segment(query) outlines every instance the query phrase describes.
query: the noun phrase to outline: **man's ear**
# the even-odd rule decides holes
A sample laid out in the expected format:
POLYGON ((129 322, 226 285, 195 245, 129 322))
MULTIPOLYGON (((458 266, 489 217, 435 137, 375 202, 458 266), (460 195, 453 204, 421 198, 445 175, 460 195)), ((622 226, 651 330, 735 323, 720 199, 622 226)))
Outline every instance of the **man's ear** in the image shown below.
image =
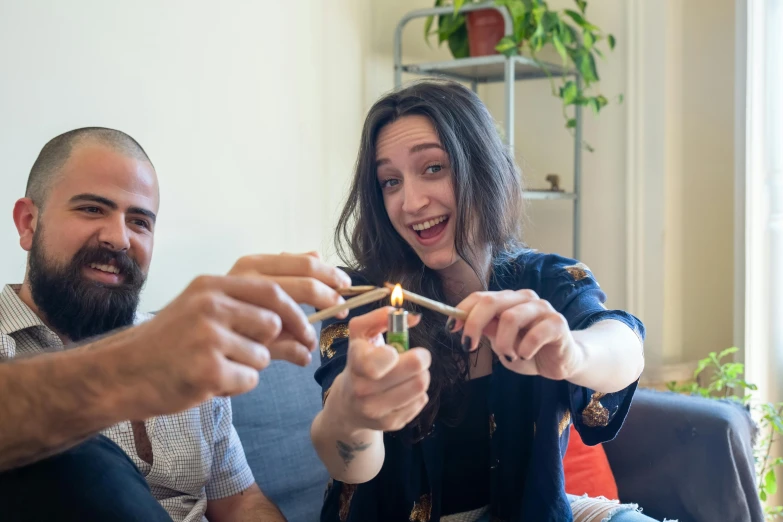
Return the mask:
POLYGON ((20 237, 20 245, 24 250, 29 252, 32 247, 34 233, 37 225, 39 210, 30 198, 25 197, 16 201, 13 211, 13 216, 14 222, 20 237))

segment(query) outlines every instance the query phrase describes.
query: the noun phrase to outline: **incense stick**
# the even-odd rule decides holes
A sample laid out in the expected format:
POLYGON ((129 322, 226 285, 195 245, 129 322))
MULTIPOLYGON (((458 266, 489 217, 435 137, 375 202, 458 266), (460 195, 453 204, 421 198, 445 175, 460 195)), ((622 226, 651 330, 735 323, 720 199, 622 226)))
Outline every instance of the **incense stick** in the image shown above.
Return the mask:
MULTIPOLYGON (((408 300, 421 306, 454 318, 460 320, 466 320, 468 316, 467 312, 459 309, 419 295, 403 289, 403 296, 405 300, 408 300)), ((387 289, 392 290, 396 286, 389 283, 384 285, 387 289)))
POLYGON ((362 294, 373 290, 379 287, 371 285, 367 285, 363 286, 353 286, 342 288, 336 289, 337 293, 343 296, 362 294))
POLYGON ((312 324, 335 316, 344 310, 349 310, 372 302, 381 300, 390 294, 390 290, 386 288, 377 288, 377 289, 367 292, 347 300, 342 304, 333 306, 312 314, 308 318, 309 322, 312 324))

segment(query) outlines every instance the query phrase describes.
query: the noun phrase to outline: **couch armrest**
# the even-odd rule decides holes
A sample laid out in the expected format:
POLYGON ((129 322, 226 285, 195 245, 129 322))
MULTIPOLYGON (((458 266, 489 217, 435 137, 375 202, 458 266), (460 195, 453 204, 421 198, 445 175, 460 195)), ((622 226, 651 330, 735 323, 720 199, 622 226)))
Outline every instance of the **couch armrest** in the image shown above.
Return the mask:
POLYGON ((638 390, 623 427, 615 439, 604 446, 618 486, 621 501, 638 503, 649 516, 659 519, 677 519, 682 522, 764 522, 763 509, 757 493, 752 449, 756 428, 748 412, 739 404, 652 390, 638 390))

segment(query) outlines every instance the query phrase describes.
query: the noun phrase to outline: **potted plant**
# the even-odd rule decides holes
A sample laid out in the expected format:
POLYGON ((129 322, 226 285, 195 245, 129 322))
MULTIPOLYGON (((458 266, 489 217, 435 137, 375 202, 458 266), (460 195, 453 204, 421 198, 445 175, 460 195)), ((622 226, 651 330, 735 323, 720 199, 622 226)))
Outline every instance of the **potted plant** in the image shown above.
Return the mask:
MULTIPOLYGON (((758 481, 757 487, 760 500, 765 503, 777 490, 777 476, 776 469, 783 465, 783 458, 774 458, 771 453, 772 446, 783 434, 783 403, 758 402, 751 392, 757 391, 757 386, 744 380, 744 365, 730 360, 724 363, 723 359, 737 352, 737 347, 731 347, 719 353, 712 352, 705 358, 699 361, 692 380, 686 383, 669 382, 666 387, 671 391, 709 398, 734 400, 744 405, 755 417, 761 435, 754 448, 754 456, 758 481)), ((783 515, 783 506, 765 506, 766 520, 774 520, 783 515)))
POLYGON ((431 35, 437 35, 439 45, 446 41, 455 59, 490 54, 487 49, 510 56, 519 54, 527 56, 534 60, 549 77, 553 95, 562 99, 563 114, 569 129, 575 126, 576 120, 567 113, 568 107, 577 105, 590 107, 596 114, 609 103, 607 98, 599 93, 591 94, 587 92, 599 81, 596 56, 604 58, 600 47, 605 41, 610 51, 614 49, 616 41, 613 35, 605 33, 586 18, 587 1, 583 0, 574 0, 576 9, 551 10, 545 0, 495 0, 495 5, 507 9, 513 23, 513 35, 504 36, 502 16, 494 10, 472 11, 466 14, 459 11, 465 4, 477 0, 435 0, 435 6, 453 5, 454 11, 447 15, 439 15, 437 28, 433 31, 434 17, 428 18, 425 24, 425 37, 428 42, 431 35), (539 52, 550 47, 560 56, 563 67, 572 68, 581 80, 581 85, 572 78, 562 77, 559 88, 555 85, 549 65, 538 58, 539 52))

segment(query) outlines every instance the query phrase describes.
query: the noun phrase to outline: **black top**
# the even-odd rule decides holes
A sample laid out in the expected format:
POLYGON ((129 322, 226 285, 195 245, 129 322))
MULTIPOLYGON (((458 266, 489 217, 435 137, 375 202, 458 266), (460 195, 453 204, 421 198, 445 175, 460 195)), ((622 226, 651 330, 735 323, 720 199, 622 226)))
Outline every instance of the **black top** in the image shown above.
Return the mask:
MULTIPOLYGON (((569 426, 573 423, 586 445, 593 445, 612 440, 623 424, 637 385, 636 381, 623 390, 608 394, 594 394, 594 390, 570 383, 514 373, 496 361, 486 390, 489 416, 474 422, 463 421, 466 426, 477 426, 489 432, 482 440, 489 438, 490 516, 508 522, 570 522, 573 517, 564 486, 562 459, 568 444, 569 426)), ((445 433, 450 416, 441 416, 441 408, 430 433, 412 445, 407 438, 395 433, 384 433, 385 458, 381 471, 370 481, 356 485, 333 480, 325 493, 321 522, 364 522, 437 521, 444 514, 442 507, 451 501, 444 499, 444 486, 454 491, 453 470, 481 450, 482 443, 471 443, 470 447, 449 450, 450 457, 446 457, 445 433)), ((645 327, 637 318, 620 310, 607 310, 604 304, 606 297, 588 268, 574 260, 523 250, 511 258, 498 258, 495 262, 490 291, 532 289, 566 318, 572 330, 584 329, 599 321, 611 319, 623 322, 643 340, 645 327)), ((352 310, 349 318, 324 320, 321 331, 321 366, 314 376, 325 395, 346 365, 348 349, 348 320, 383 305, 376 303, 352 310)), ((464 483, 470 487, 482 488, 488 481, 472 477, 464 483)), ((369 282, 357 274, 353 274, 353 285, 379 284, 383 281, 369 282)))
POLYGON ((490 417, 488 401, 489 384, 491 375, 469 380, 467 384, 467 408, 460 422, 455 427, 443 426, 443 433, 445 446, 444 465, 442 480, 443 493, 442 502, 442 516, 469 511, 482 507, 490 503, 490 434, 488 424, 490 417))

